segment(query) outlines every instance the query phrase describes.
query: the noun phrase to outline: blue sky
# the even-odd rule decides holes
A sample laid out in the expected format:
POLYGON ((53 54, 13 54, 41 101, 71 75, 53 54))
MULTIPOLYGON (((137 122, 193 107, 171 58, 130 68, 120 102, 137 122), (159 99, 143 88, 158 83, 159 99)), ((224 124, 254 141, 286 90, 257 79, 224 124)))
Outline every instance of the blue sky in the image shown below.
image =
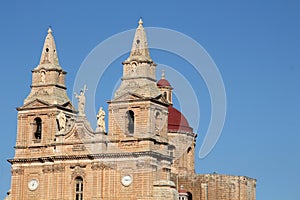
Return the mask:
MULTIPOLYGON (((101 42, 113 35, 136 27, 139 18, 143 17, 145 27, 160 27, 172 29, 188 35, 204 47, 216 64, 222 76, 226 90, 227 100, 227 113, 225 125, 221 137, 212 152, 204 159, 196 159, 196 168, 198 173, 210 173, 215 172, 225 174, 245 175, 257 179, 257 199, 269 200, 298 199, 300 169, 300 122, 300 77, 300 63, 299 59, 300 47, 300 2, 295 0, 251 1, 131 1, 110 1, 105 3, 98 1, 63 2, 55 1, 31 1, 31 3, 20 1, 8 1, 0 3, 0 33, 1 83, 2 87, 1 104, 1 136, 0 175, 2 180, 0 184, 0 199, 4 198, 6 192, 10 187, 10 166, 6 159, 13 157, 17 126, 17 112, 15 108, 22 105, 30 90, 31 78, 31 70, 38 64, 43 43, 48 27, 52 26, 55 38, 61 66, 67 71, 67 84, 69 97, 71 98, 74 80, 78 69, 90 51, 101 42)), ((185 70, 190 65, 186 61, 166 52, 154 50, 150 52, 153 60, 173 68, 181 72, 193 87, 201 105, 201 117, 198 131, 197 151, 201 145, 210 119, 210 107, 209 96, 204 82, 191 71, 185 70)), ((104 91, 96 94, 96 102, 106 108, 105 101, 111 97, 111 92, 122 73, 122 62, 128 55, 120 55, 106 72, 99 84, 99 88, 105 87, 104 91), (113 82, 108 85, 105 80, 113 82)), ((193 116, 185 113, 186 117, 192 122, 193 116)))

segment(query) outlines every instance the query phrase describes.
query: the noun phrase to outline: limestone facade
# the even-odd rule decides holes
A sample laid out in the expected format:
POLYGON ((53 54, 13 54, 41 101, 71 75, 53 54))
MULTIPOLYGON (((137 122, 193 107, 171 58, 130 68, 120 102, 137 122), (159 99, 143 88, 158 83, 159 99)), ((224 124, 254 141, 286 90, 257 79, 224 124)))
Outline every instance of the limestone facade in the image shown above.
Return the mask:
POLYGON ((38 200, 42 199, 59 200, 116 200, 121 199, 144 200, 178 200, 178 191, 181 185, 185 188, 184 196, 189 199, 210 200, 255 200, 255 180, 244 176, 233 176, 214 174, 196 175, 194 167, 194 160, 196 135, 183 115, 172 104, 172 88, 169 82, 163 77, 161 81, 156 81, 156 65, 151 58, 148 48, 147 40, 142 20, 140 20, 134 38, 130 56, 123 63, 123 73, 122 82, 112 100, 108 101, 108 131, 104 128, 93 130, 84 113, 84 106, 80 109, 80 113, 75 109, 66 93, 65 78, 66 73, 59 64, 56 48, 51 28, 49 29, 45 41, 39 65, 32 72, 32 82, 30 95, 24 100, 24 105, 18 108, 18 127, 14 158, 7 161, 11 162, 11 190, 7 199, 19 200, 23 199, 38 200))

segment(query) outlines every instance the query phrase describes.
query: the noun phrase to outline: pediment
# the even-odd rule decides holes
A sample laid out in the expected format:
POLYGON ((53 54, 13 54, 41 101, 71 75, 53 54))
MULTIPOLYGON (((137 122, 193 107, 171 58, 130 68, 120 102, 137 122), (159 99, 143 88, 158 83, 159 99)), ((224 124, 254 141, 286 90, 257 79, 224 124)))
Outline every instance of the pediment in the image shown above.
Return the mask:
POLYGON ((34 99, 36 100, 31 100, 33 101, 29 102, 18 108, 18 110, 25 109, 40 108, 44 107, 48 107, 51 105, 47 102, 39 99, 34 99))
POLYGON ((169 103, 161 94, 156 97, 154 99, 158 101, 162 102, 166 104, 170 104, 169 103))
POLYGON ((116 101, 122 101, 135 100, 139 100, 144 98, 144 97, 138 94, 129 92, 128 92, 124 93, 124 94, 120 96, 113 100, 116 101))
POLYGON ((83 140, 91 139, 91 138, 87 132, 82 128, 79 128, 77 127, 68 134, 65 139, 66 142, 85 141, 83 140))
POLYGON ((68 132, 64 134, 63 133, 59 133, 55 136, 60 136, 58 135, 63 134, 62 144, 65 146, 65 150, 69 152, 84 154, 90 153, 93 148, 94 144, 93 143, 95 140, 95 135, 85 128, 80 125, 79 126, 75 124, 72 129, 68 132))
MULTIPOLYGON (((126 101, 135 100, 148 99, 150 97, 146 98, 143 96, 135 93, 127 92, 113 100, 114 101, 126 101)), ((153 97, 150 98, 150 99, 154 99, 153 100, 161 102, 165 104, 169 104, 167 100, 161 95, 161 94, 160 92, 157 96, 153 97)))
POLYGON ((94 133, 92 129, 88 123, 87 121, 81 121, 79 122, 75 122, 75 123, 72 129, 67 133, 66 133, 65 137, 65 141, 71 142, 72 141, 78 141, 78 140, 82 141, 86 141, 93 140, 94 136, 95 137, 94 133))
POLYGON ((61 105, 62 107, 72 110, 76 110, 76 109, 72 104, 70 101, 67 102, 61 105))

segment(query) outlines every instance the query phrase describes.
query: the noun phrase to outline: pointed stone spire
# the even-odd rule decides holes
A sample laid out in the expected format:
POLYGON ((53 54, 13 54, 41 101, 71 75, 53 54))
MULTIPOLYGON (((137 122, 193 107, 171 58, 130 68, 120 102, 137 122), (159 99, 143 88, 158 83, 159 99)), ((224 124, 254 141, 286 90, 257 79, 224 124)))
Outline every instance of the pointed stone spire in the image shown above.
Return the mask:
POLYGON ((128 62, 135 61, 146 62, 153 62, 151 58, 150 57, 147 40, 146 34, 144 29, 143 24, 142 18, 140 18, 138 24, 139 24, 136 30, 133 42, 132 47, 129 58, 124 62, 128 62))
POLYGON ((66 73, 59 64, 56 47, 54 39, 51 28, 49 27, 47 35, 45 39, 41 56, 40 61, 37 67, 32 70, 32 80, 31 91, 28 97, 24 101, 25 104, 34 100, 37 99, 41 100, 50 104, 59 105, 63 105, 68 102, 70 102, 66 92, 65 77, 66 73))
POLYGON ((141 97, 150 98, 155 98, 159 97, 161 93, 156 84, 156 65, 151 58, 149 52, 146 34, 143 25, 142 19, 140 19, 137 28, 135 32, 134 38, 130 55, 123 63, 123 72, 122 81, 120 87, 115 91, 114 99, 117 99, 123 95, 127 93, 131 93, 137 95, 141 97))
POLYGON ((56 47, 53 35, 52 36, 52 31, 51 27, 49 27, 47 36, 46 36, 44 44, 40 61, 39 65, 50 64, 55 65, 51 67, 53 67, 55 66, 60 68, 57 54, 56 47))

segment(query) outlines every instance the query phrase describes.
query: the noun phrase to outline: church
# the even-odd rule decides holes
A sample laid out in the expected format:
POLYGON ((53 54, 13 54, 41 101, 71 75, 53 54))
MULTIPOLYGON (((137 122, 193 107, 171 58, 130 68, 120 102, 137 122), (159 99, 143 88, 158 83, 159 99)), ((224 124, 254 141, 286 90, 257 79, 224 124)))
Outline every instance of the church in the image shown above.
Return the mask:
POLYGON ((67 95, 65 81, 66 72, 59 63, 58 55, 52 30, 49 28, 42 51, 39 63, 32 71, 31 91, 24 101, 23 105, 17 108, 17 135, 14 158, 7 160, 11 165, 11 188, 6 198, 8 200, 118 200, 122 199, 141 200, 256 200, 256 180, 245 176, 240 176, 217 174, 196 174, 194 164, 196 135, 183 114, 172 105, 172 86, 163 73, 161 79, 157 81, 156 76, 156 64, 152 59, 148 48, 147 39, 141 18, 133 38, 132 48, 128 57, 123 63, 123 74, 121 84, 108 104, 108 111, 100 109, 97 116, 97 127, 94 131, 85 115, 86 98, 85 100, 86 85, 75 96, 78 101, 78 108, 75 108, 67 95))

